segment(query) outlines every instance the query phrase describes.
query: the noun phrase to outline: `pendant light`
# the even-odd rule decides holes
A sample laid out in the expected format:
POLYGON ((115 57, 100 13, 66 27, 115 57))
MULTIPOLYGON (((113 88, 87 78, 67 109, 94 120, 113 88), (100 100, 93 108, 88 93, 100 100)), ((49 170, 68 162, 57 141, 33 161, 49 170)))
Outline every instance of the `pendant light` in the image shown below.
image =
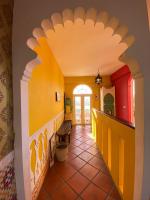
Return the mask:
POLYGON ((101 77, 98 69, 98 74, 95 79, 95 83, 99 85, 100 84, 102 83, 102 77, 101 77))

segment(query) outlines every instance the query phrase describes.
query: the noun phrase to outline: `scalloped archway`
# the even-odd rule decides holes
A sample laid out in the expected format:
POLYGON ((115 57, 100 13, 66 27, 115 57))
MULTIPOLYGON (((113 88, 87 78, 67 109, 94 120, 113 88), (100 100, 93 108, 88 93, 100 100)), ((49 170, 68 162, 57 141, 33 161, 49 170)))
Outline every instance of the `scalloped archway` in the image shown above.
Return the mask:
POLYGON ((115 17, 110 17, 106 11, 102 11, 98 12, 95 8, 91 8, 86 11, 82 7, 78 7, 74 10, 66 9, 61 13, 56 13, 52 14, 51 19, 44 19, 41 23, 41 28, 35 28, 33 31, 33 37, 28 39, 27 43, 28 47, 37 53, 36 48, 38 47, 42 48, 41 40, 44 39, 46 40, 47 44, 53 53, 65 77, 66 76, 82 76, 95 75, 99 67, 102 75, 109 75, 121 67, 127 62, 127 58, 124 57, 124 54, 127 50, 133 44, 135 40, 134 36, 128 34, 128 27, 120 24, 118 19, 115 17))
MULTIPOLYGON (((44 19, 41 24, 41 28, 35 28, 33 31, 33 36, 27 40, 27 46, 37 54, 37 57, 29 62, 26 66, 21 82, 21 93, 22 115, 22 140, 26 141, 26 144, 22 144, 22 149, 26 149, 27 154, 29 153, 28 144, 28 116, 26 111, 28 110, 28 83, 32 75, 33 70, 42 60, 39 52, 42 52, 43 46, 43 42, 51 50, 57 61, 62 71, 65 76, 94 75, 96 74, 99 66, 101 66, 101 71, 99 72, 103 75, 110 74, 127 63, 134 77, 138 81, 135 81, 135 85, 137 93, 136 96, 136 111, 135 116, 139 134, 136 134, 137 140, 137 144, 140 145, 142 150, 143 146, 142 142, 144 137, 140 135, 143 133, 143 125, 138 115, 140 111, 143 115, 143 109, 142 104, 143 98, 143 87, 142 89, 143 79, 140 72, 139 65, 136 59, 128 57, 126 57, 125 52, 131 47, 135 40, 134 36, 128 34, 128 28, 124 25, 120 25, 119 20, 115 17, 110 17, 106 11, 102 11, 98 12, 95 8, 91 8, 86 11, 83 7, 79 7, 74 10, 66 9, 61 13, 54 13, 51 17, 51 19, 44 19), (141 88, 138 91, 137 88, 141 88)), ((25 184, 24 189, 28 195, 29 199, 31 198, 31 193, 30 184, 25 184)), ((24 181, 30 182, 30 173, 28 170, 24 176, 24 181)), ((137 200, 138 192, 137 188, 141 187, 139 186, 135 185, 135 199, 137 200)), ((26 161, 26 154, 23 153, 22 157, 23 163, 26 161)), ((26 169, 30 170, 27 162, 26 164, 26 169)), ((142 166, 141 169, 136 169, 142 173, 142 166)), ((140 154, 137 150, 136 156, 140 154)), ((135 181, 135 184, 139 183, 139 181, 135 181)))

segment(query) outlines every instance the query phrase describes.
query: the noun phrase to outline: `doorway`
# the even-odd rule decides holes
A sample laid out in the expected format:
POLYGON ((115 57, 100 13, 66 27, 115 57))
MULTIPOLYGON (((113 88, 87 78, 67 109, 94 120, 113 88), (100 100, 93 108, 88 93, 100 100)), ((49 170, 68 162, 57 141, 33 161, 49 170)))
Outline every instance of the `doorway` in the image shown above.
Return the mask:
POLYGON ((92 91, 90 87, 86 85, 80 85, 76 87, 73 92, 74 98, 73 105, 74 120, 74 124, 82 124, 84 125, 91 124, 91 97, 92 91))

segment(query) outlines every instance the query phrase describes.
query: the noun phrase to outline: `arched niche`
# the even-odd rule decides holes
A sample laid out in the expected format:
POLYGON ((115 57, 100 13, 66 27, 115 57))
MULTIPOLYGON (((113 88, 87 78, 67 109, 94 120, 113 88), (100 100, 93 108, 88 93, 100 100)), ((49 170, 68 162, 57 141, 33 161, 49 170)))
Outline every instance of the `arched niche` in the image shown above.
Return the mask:
POLYGON ((112 94, 108 93, 104 96, 104 111, 105 113, 110 115, 114 115, 114 98, 112 94))

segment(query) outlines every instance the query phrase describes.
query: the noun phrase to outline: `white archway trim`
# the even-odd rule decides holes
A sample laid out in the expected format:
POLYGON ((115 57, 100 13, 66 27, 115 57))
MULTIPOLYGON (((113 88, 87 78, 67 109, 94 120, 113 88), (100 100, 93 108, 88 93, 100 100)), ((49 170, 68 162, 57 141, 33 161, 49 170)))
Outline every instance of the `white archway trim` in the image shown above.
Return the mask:
MULTIPOLYGON (((135 37, 131 35, 128 35, 128 27, 124 25, 120 25, 119 20, 114 17, 110 17, 108 13, 104 11, 97 12, 97 10, 93 8, 88 9, 87 12, 83 7, 79 7, 74 10, 69 9, 65 9, 62 13, 54 13, 51 17, 51 19, 44 19, 41 23, 41 27, 33 29, 33 37, 27 40, 27 44, 30 49, 34 51, 36 47, 40 46, 39 42, 39 38, 44 37, 47 41, 49 36, 48 32, 52 32, 54 35, 57 28, 61 27, 65 28, 70 24, 90 24, 93 28, 98 26, 102 28, 108 29, 110 34, 114 37, 119 37, 119 42, 126 46, 126 50, 133 45, 135 41, 135 37)), ((140 152, 138 148, 136 148, 135 157, 136 168, 135 169, 136 176, 135 177, 135 189, 134 200, 140 200, 141 190, 142 185, 137 185, 138 183, 142 184, 142 180, 143 166, 142 167, 143 159, 143 139, 144 129, 143 122, 141 122, 141 115, 142 117, 144 112, 143 109, 143 78, 140 72, 140 68, 137 60, 126 56, 121 56, 119 59, 129 66, 132 73, 135 79, 135 84, 136 90, 138 86, 135 108, 136 107, 135 119, 137 128, 136 131, 136 147, 140 145, 140 152), (140 158, 137 157, 141 151, 140 158), (142 98, 138 99, 140 94, 142 98), (138 163, 141 163, 141 166, 139 167, 138 163), (140 112, 140 118, 138 116, 140 112)), ((29 153, 29 148, 28 150, 29 142, 27 137, 28 131, 28 120, 26 111, 28 110, 28 83, 31 78, 33 70, 40 62, 39 58, 35 58, 29 62, 26 66, 21 82, 21 97, 23 102, 21 104, 22 113, 26 113, 22 115, 22 119, 25 123, 22 127, 22 141, 26 141, 26 143, 22 144, 22 150, 26 149, 22 155, 22 162, 23 168, 29 168, 29 164, 26 160, 26 157, 29 153), (24 99, 24 94, 26 96, 24 99)), ((26 174, 23 174, 24 183, 24 187, 25 193, 30 200, 31 194, 30 182, 28 186, 26 180, 30 180, 29 170, 26 170, 26 174)))
MULTIPOLYGON (((33 37, 28 39, 27 44, 30 49, 34 51, 35 46, 40 46, 40 38, 45 38, 49 47, 52 51, 57 60, 60 65, 65 76, 71 76, 71 73, 74 73, 74 77, 77 72, 73 72, 67 71, 67 67, 76 65, 76 66, 80 65, 86 67, 84 66, 88 66, 87 73, 94 75, 97 70, 98 63, 104 66, 102 72, 103 70, 104 75, 108 75, 107 72, 112 73, 124 64, 118 57, 127 51, 127 49, 133 45, 135 41, 135 37, 128 34, 128 26, 120 24, 118 18, 114 17, 110 17, 106 11, 98 11, 94 8, 90 8, 86 10, 82 7, 78 7, 73 10, 71 9, 65 9, 61 12, 57 12, 52 14, 50 18, 44 19, 41 23, 41 27, 34 28, 32 33, 33 37), (76 55, 79 61, 73 65, 71 65, 74 59, 71 55, 69 59, 67 59, 65 54, 59 52, 62 52, 60 45, 59 39, 57 38, 59 35, 63 37, 61 41, 66 41, 64 34, 65 32, 69 37, 75 34, 74 30, 78 30, 77 26, 79 29, 82 24, 83 31, 81 35, 87 34, 86 29, 87 27, 92 30, 95 35, 94 37, 97 42, 93 44, 95 48, 101 52, 104 48, 100 38, 104 35, 110 39, 107 39, 110 46, 110 54, 111 56, 109 61, 102 54, 101 64, 98 60, 94 55, 94 58, 92 53, 88 50, 85 51, 85 56, 89 51, 89 55, 88 61, 85 61, 85 57, 83 55, 82 60, 78 54, 76 55), (88 68, 92 65, 92 61, 94 66, 94 71, 92 71, 88 68), (117 66, 111 71, 110 69, 112 65, 117 66), (103 49, 97 47, 98 43, 103 49), (70 29, 73 25, 75 29, 70 29), (53 44, 55 41, 56 45, 53 44), (98 33, 100 35, 98 38, 98 33), (113 46, 111 46, 113 41, 113 46), (95 60, 93 63, 93 58, 95 60), (61 30, 63 34, 61 34, 61 30), (114 48, 114 52, 112 48, 114 48)), ((73 47, 66 45, 67 49, 73 47)), ((78 42, 74 44, 79 46, 78 42)), ((62 46, 65 44, 63 42, 61 45, 62 46)), ((75 49, 78 47, 76 46, 75 49)), ((72 54, 75 55, 75 53, 72 54)))
POLYGON ((26 65, 24 73, 22 79, 23 81, 27 81, 27 82, 31 79, 32 73, 34 69, 37 65, 41 64, 41 63, 38 57, 32 60, 26 65))
MULTIPOLYGON (((106 11, 102 11, 98 12, 95 8, 90 8, 86 11, 83 7, 78 7, 73 10, 69 9, 65 9, 62 13, 54 13, 51 15, 51 19, 46 19, 42 20, 41 25, 42 29, 40 28, 35 28, 33 31, 33 35, 37 40, 39 37, 43 37, 47 36, 47 32, 50 31, 56 31, 54 30, 58 27, 56 26, 62 26, 63 28, 66 22, 71 23, 81 23, 83 24, 90 23, 95 26, 97 25, 101 25, 106 28, 107 27, 111 28, 112 34, 115 35, 119 35, 121 39, 120 43, 121 42, 126 43, 129 48, 133 43, 134 43, 135 39, 133 35, 127 35, 128 31, 128 30, 127 26, 123 25, 120 24, 118 19, 115 17, 110 17, 108 13, 106 11)), ((33 49, 30 44, 29 46, 28 44, 29 48, 33 49)))
POLYGON ((27 46, 31 49, 33 50, 36 46, 39 46, 39 44, 37 40, 34 38, 32 37, 28 39, 27 42, 27 46))
POLYGON ((143 173, 144 155, 144 79, 141 73, 139 72, 134 75, 135 85, 135 126, 136 124, 135 129, 135 172, 134 191, 134 200, 141 200, 142 189, 143 177, 143 173))
POLYGON ((41 26, 43 28, 44 32, 47 32, 49 30, 53 30, 54 31, 52 23, 49 19, 44 19, 43 21, 42 19, 41 26))
MULTIPOLYGON (((19 197, 26 199, 32 199, 31 183, 30 178, 30 162, 27 162, 27 157, 29 161, 30 152, 29 147, 30 142, 29 137, 29 108, 29 101, 28 103, 29 97, 28 88, 29 84, 29 80, 31 79, 34 68, 41 63, 38 57, 29 62, 25 67, 25 68, 21 81, 21 126, 21 141, 22 160, 20 165, 20 159, 19 161, 16 157, 15 162, 16 169, 19 169, 16 167, 20 166, 20 169, 22 165, 22 171, 23 177, 21 177, 23 180, 23 188, 24 194, 18 193, 19 197)), ((38 44, 38 42, 33 38, 31 38, 27 41, 28 45, 34 49, 38 44)), ((17 170, 15 173, 16 174, 16 178, 18 181, 19 183, 20 177, 20 172, 19 174, 17 170)), ((19 149, 15 150, 18 151, 18 150, 19 149)))
POLYGON ((37 39, 41 37, 45 37, 45 35, 44 31, 40 28, 35 28, 33 31, 33 36, 37 39))
POLYGON ((76 86, 73 91, 73 95, 76 95, 81 94, 79 95, 86 94, 91 95, 92 94, 92 90, 89 86, 84 84, 79 84, 81 85, 76 86))
POLYGON ((138 61, 134 58, 127 56, 123 56, 119 59, 121 60, 126 64, 129 66, 130 70, 135 81, 135 170, 134 189, 134 199, 132 200, 141 200, 142 189, 143 173, 144 153, 144 81, 143 76, 140 70, 140 67, 138 61))

